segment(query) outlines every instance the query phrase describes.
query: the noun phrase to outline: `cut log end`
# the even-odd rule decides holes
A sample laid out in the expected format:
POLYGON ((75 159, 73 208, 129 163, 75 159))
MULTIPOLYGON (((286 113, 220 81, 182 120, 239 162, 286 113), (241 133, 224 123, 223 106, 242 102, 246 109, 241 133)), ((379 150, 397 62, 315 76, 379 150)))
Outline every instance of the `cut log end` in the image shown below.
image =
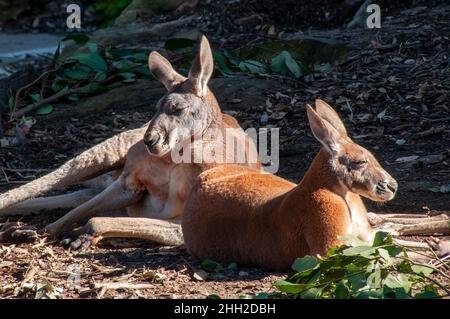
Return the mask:
POLYGON ((184 244, 181 227, 180 223, 174 222, 147 218, 115 217, 94 217, 83 227, 83 232, 97 238, 134 238, 154 241, 162 245, 171 246, 179 246, 184 244))

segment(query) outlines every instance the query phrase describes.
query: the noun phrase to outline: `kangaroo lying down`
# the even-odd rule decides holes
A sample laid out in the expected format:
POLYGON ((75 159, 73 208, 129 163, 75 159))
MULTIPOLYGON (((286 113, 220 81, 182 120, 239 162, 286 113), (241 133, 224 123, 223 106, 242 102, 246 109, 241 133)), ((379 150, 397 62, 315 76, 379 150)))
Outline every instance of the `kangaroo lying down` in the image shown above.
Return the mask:
MULTIPOLYGON (((366 209, 360 195, 375 201, 388 201, 394 198, 397 188, 397 182, 381 166, 370 152, 350 139, 344 126, 336 112, 323 101, 317 100, 315 109, 307 105, 307 114, 312 132, 322 146, 301 182, 297 185, 274 175, 261 173, 251 168, 233 165, 219 165, 200 174, 192 189, 182 216, 182 228, 186 247, 192 255, 202 260, 211 259, 222 262, 236 262, 241 265, 256 266, 279 270, 289 270, 295 258, 307 255, 325 255, 328 249, 340 243, 339 236, 354 235, 367 242, 372 242, 375 232, 369 223, 366 209)), ((440 254, 450 253, 450 242, 437 243, 435 247, 440 254)), ((427 244, 414 242, 398 241, 401 245, 429 249, 427 244)), ((414 226, 421 226, 425 229, 436 220, 423 219, 422 223, 414 226)), ((449 220, 447 216, 442 220, 444 225, 449 225, 449 220)))
POLYGON ((64 164, 53 172, 29 183, 0 195, 0 216, 15 214, 36 213, 43 209, 75 207, 65 215, 42 230, 45 234, 55 236, 72 229, 77 222, 101 213, 126 209, 130 217, 116 218, 95 217, 90 220, 82 231, 98 237, 134 237, 150 239, 164 244, 173 245, 181 244, 182 240, 179 219, 194 179, 202 171, 224 162, 235 163, 235 153, 240 149, 244 152, 243 160, 239 164, 259 169, 260 165, 255 146, 233 117, 222 113, 213 93, 209 89, 207 85, 214 68, 212 53, 207 39, 202 37, 199 54, 195 57, 187 78, 176 72, 168 61, 156 52, 152 52, 149 57, 149 67, 154 76, 166 87, 168 93, 159 100, 156 113, 150 122, 143 127, 121 133, 95 146, 64 164), (221 143, 224 156, 215 156, 212 161, 193 162, 189 161, 174 163, 172 151, 182 143, 190 145, 183 151, 192 153, 191 159, 198 149, 214 149, 221 143), (34 198, 51 190, 60 189, 83 182, 89 188, 68 194, 44 198, 34 198), (237 143, 241 148, 228 148, 226 139, 218 139, 221 132, 224 137, 229 130, 233 136, 232 143, 237 143), (95 177, 114 170, 112 178, 95 177))

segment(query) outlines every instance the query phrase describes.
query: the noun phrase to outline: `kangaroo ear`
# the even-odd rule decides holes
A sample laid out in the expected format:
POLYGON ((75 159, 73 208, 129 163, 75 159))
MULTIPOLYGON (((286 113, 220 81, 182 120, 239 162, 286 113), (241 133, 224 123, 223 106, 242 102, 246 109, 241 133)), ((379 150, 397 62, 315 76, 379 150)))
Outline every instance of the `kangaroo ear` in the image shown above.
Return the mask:
POLYGON ((165 86, 167 90, 172 90, 173 86, 187 79, 181 75, 174 70, 170 62, 156 51, 152 51, 149 56, 148 62, 149 68, 155 78, 159 81, 165 86))
POLYGON ((201 96, 205 96, 207 89, 207 84, 212 74, 214 67, 213 57, 209 43, 206 37, 202 35, 200 46, 200 50, 194 60, 191 68, 189 72, 189 79, 193 85, 196 95, 201 96))
POLYGON ((346 136, 347 136, 347 132, 345 127, 342 121, 339 116, 331 106, 324 101, 320 99, 316 99, 315 104, 315 109, 317 113, 321 116, 321 118, 329 122, 341 135, 346 136))
POLYGON ((340 149, 340 145, 342 137, 338 130, 333 127, 329 122, 321 118, 321 117, 308 103, 307 108, 307 114, 310 126, 313 133, 316 138, 323 146, 328 153, 334 156, 338 153, 340 149))

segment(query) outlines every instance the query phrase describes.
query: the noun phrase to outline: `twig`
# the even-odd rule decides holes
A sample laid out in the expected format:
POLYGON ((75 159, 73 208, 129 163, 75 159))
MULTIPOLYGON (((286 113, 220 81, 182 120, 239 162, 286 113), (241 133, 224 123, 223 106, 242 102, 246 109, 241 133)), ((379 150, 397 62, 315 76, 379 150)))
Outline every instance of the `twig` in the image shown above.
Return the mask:
POLYGON ((17 107, 18 99, 19 96, 22 92, 23 91, 31 87, 39 81, 45 76, 53 72, 55 72, 58 70, 56 69, 52 69, 43 73, 36 79, 30 83, 26 85, 18 90, 17 91, 14 100, 14 105, 12 110, 11 111, 11 120, 13 119, 13 115, 17 107))
POLYGON ((437 272, 444 277, 450 280, 450 276, 446 274, 440 270, 435 267, 431 265, 415 262, 409 258, 401 257, 398 258, 403 259, 408 261, 412 264, 417 266, 421 266, 429 268, 437 272))
POLYGON ((7 183, 9 184, 9 179, 6 173, 5 172, 3 166, 1 169, 7 183))
MULTIPOLYGON (((55 94, 49 97, 28 105, 21 109, 11 114, 12 119, 18 118, 23 116, 27 113, 36 109, 45 104, 53 102, 61 98, 71 94, 77 93, 83 90, 84 86, 82 87, 73 88, 66 90, 62 90, 55 94)), ((103 85, 114 81, 121 76, 119 74, 115 74, 103 80, 94 84, 103 85)))
POLYGON ((66 90, 62 90, 55 94, 47 98, 42 99, 34 103, 30 104, 19 110, 11 114, 11 119, 14 119, 19 118, 23 116, 27 113, 38 108, 43 105, 47 104, 73 93, 75 93, 80 90, 78 89, 70 89, 66 90))
POLYGON ((118 282, 103 282, 99 283, 95 283, 93 288, 101 289, 99 288, 113 289, 117 290, 118 289, 150 289, 154 287, 155 286, 154 284, 144 283, 138 283, 118 282))

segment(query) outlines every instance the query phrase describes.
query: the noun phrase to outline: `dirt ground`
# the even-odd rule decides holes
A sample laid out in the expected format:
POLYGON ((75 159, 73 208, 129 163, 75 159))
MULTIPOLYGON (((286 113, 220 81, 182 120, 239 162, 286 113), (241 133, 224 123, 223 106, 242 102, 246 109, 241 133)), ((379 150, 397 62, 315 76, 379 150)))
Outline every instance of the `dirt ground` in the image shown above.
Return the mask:
MULTIPOLYGON (((381 206, 366 201, 369 210, 379 213, 395 212, 418 213, 450 210, 450 111, 450 70, 449 41, 450 7, 435 7, 406 12, 386 20, 380 30, 357 30, 309 31, 308 35, 321 36, 328 34, 351 46, 345 58, 333 65, 333 72, 309 75, 301 83, 283 78, 244 77, 226 94, 217 94, 223 109, 236 117, 244 128, 271 125, 281 128, 280 171, 276 174, 295 182, 299 182, 320 145, 313 139, 305 117, 305 103, 320 97, 334 105, 342 117, 353 139, 373 152, 383 166, 397 179, 399 186, 398 194, 394 200, 381 206), (268 114, 268 123, 263 118, 263 114, 268 114), (267 81, 274 81, 274 85, 267 86, 267 81)), ((201 263, 192 259, 183 248, 162 247, 146 242, 126 239, 108 241, 84 251, 69 251, 57 241, 0 245, 0 297, 9 298, 21 297, 108 298, 204 298, 210 294, 231 297, 272 291, 272 282, 286 274, 266 272, 255 268, 243 268, 238 265, 222 265, 206 272, 206 279, 201 263), (104 288, 110 282, 123 283, 141 283, 149 286, 142 289, 104 288), (74 287, 71 272, 80 269, 80 287, 74 287)), ((0 158, 0 191, 6 191, 35 178, 56 167, 91 146, 118 132, 143 124, 151 118, 154 104, 138 105, 131 103, 127 105, 114 105, 100 113, 74 114, 64 117, 38 117, 25 145, 1 149, 0 158)), ((43 226, 65 212, 56 211, 35 216, 20 218, 27 225, 43 226)), ((145 98, 151 101, 158 99, 158 90, 145 98)), ((149 81, 148 88, 159 85, 149 81)), ((8 220, 0 217, 0 225, 8 220)))

